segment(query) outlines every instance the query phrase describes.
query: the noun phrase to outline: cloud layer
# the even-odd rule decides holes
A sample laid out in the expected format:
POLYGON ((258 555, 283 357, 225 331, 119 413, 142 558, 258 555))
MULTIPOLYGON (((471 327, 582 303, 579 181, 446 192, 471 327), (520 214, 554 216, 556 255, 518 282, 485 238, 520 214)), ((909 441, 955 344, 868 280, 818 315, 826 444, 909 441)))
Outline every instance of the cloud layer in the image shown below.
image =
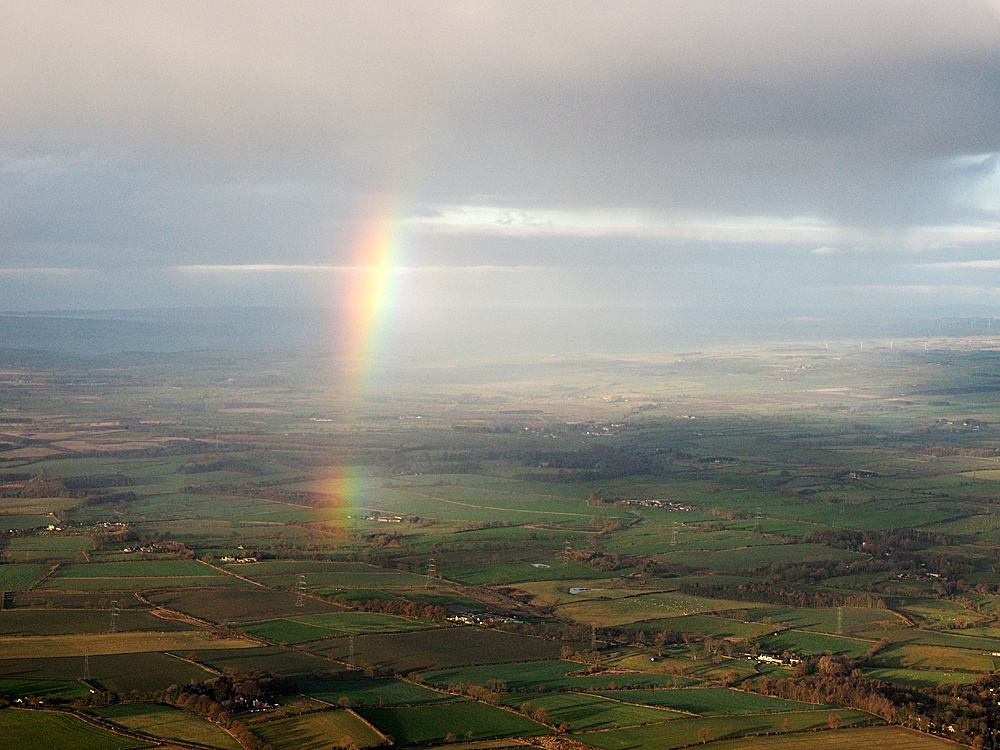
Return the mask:
MULTIPOLYGON (((845 303, 848 289, 893 289, 893 305, 926 299, 993 301, 1000 281, 1000 178, 1000 11, 996 2, 898 0, 596 2, 223 2, 37 2, 5 2, 0 30, 0 295, 9 310, 207 303, 334 304, 341 288, 328 270, 357 264, 357 239, 373 214, 391 213, 401 231, 399 266, 414 270, 405 300, 414 306, 496 304, 570 307, 588 299, 604 305, 784 305, 797 308, 845 303)), ((876 307, 879 295, 857 292, 876 307)))

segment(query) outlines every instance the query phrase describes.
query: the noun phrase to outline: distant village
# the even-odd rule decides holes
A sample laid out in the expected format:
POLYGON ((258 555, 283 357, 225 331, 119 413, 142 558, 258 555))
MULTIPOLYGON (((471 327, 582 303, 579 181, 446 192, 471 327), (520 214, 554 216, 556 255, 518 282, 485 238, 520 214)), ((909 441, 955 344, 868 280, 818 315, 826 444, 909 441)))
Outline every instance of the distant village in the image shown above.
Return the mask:
POLYGON ((624 506, 638 506, 663 509, 670 511, 692 511, 693 507, 680 502, 657 499, 630 499, 623 500, 619 503, 624 506))
POLYGON ((377 511, 374 511, 368 515, 363 517, 362 520, 383 523, 415 523, 419 521, 419 517, 410 515, 384 515, 377 511))

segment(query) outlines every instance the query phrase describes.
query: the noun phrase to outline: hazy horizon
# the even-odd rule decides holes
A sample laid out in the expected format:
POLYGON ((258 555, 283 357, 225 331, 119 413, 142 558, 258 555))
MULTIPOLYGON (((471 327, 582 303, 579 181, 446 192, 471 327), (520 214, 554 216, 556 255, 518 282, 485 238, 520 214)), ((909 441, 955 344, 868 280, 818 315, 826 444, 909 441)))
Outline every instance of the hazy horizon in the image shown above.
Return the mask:
MULTIPOLYGON (((960 337, 1000 335, 1000 326, 987 309, 913 310, 893 318, 869 317, 864 310, 838 311, 825 317, 802 317, 787 311, 741 319, 734 310, 702 310, 696 315, 655 308, 616 309, 611 316, 606 308, 548 309, 483 307, 464 311, 459 319, 426 315, 397 321, 394 332, 378 342, 377 351, 359 355, 379 358, 389 370, 393 361, 422 363, 491 357, 501 359, 521 356, 604 355, 636 355, 692 351, 748 350, 789 345, 828 347, 836 351, 896 347, 900 350, 960 337)), ((136 352, 164 353, 217 350, 244 351, 312 351, 357 356, 356 347, 338 327, 338 309, 324 308, 201 307, 79 311, 0 312, 0 349, 96 355, 136 352)))

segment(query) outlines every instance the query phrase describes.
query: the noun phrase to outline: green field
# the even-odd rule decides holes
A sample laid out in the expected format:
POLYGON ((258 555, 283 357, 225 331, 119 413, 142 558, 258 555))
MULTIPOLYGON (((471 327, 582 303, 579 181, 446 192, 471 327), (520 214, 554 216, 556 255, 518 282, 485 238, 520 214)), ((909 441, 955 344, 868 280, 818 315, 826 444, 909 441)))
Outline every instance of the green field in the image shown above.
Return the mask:
POLYGON ((945 625, 960 621, 967 622, 980 619, 979 615, 970 611, 960 603, 947 600, 940 600, 926 599, 921 601, 910 603, 900 608, 902 613, 919 624, 928 626, 945 625))
POLYGON ((219 572, 207 566, 194 561, 168 560, 158 561, 110 562, 61 566, 52 577, 57 578, 129 578, 151 578, 210 577, 220 576, 219 572))
MULTIPOLYGON (((0 635, 44 635, 98 633, 106 633, 110 626, 110 611, 104 608, 83 610, 35 609, 17 609, 0 611, 0 635)), ((153 616, 148 610, 122 609, 116 618, 116 626, 119 632, 138 631, 150 631, 165 632, 194 630, 196 626, 179 620, 169 620, 153 616)))
POLYGON ((464 702, 432 706, 405 708, 361 709, 357 712, 398 745, 443 742, 448 734, 463 739, 478 740, 499 737, 509 737, 546 734, 552 731, 522 716, 477 702, 464 702))
POLYGON ((264 671, 283 676, 311 675, 323 679, 334 677, 347 672, 344 667, 331 661, 295 651, 274 646, 243 649, 210 649, 180 652, 178 655, 220 671, 237 670, 245 672, 264 671))
POLYGON ((574 580, 586 577, 592 578, 611 577, 611 573, 601 573, 574 562, 566 563, 551 556, 541 557, 536 556, 536 563, 549 566, 542 568, 534 567, 530 562, 508 563, 486 563, 448 564, 441 566, 441 573, 444 578, 468 584, 483 585, 497 585, 557 580, 574 580))
POLYGON ((31 551, 35 550, 50 551, 76 551, 89 549, 94 545, 91 536, 49 536, 12 538, 6 542, 5 548, 10 551, 31 551))
POLYGON ((505 682, 508 690, 529 692, 541 689, 560 690, 604 690, 611 682, 620 687, 673 687, 691 682, 682 677, 655 674, 633 673, 593 676, 566 676, 571 673, 580 671, 583 665, 574 662, 541 660, 533 662, 467 667, 430 672, 423 675, 425 682, 444 688, 451 684, 470 682, 484 687, 492 679, 500 679, 505 682))
POLYGON ((784 545, 756 546, 720 551, 690 551, 666 552, 656 556, 663 561, 698 569, 716 570, 725 573, 739 573, 762 567, 774 562, 802 562, 827 559, 851 561, 863 557, 855 553, 813 544, 786 544, 784 545))
POLYGON ((7 530, 25 530, 45 527, 51 523, 51 518, 46 515, 16 514, 0 514, 0 529, 7 530))
POLYGON ((298 617, 303 615, 341 611, 336 607, 305 596, 302 608, 298 607, 296 594, 290 592, 269 590, 247 585, 246 589, 194 589, 158 592, 149 595, 149 600, 160 606, 210 621, 224 623, 272 619, 286 615, 298 617))
POLYGON ((44 576, 49 570, 48 566, 36 564, 0 564, 0 591, 15 591, 27 589, 44 576))
POLYGON ((807 631, 789 630, 763 638, 759 642, 768 648, 778 653, 786 651, 808 655, 821 655, 828 652, 837 655, 844 655, 856 658, 861 657, 875 642, 851 638, 807 631))
POLYGON ((305 560, 266 560, 253 563, 234 563, 222 564, 223 568, 235 574, 254 579, 265 577, 274 577, 306 575, 308 580, 309 576, 316 573, 378 573, 386 571, 368 564, 352 562, 317 561, 305 560))
POLYGON ((858 747, 868 750, 955 750, 960 746, 951 741, 896 726, 873 726, 875 727, 851 728, 815 733, 787 734, 771 737, 758 737, 736 740, 725 740, 705 745, 706 750, 841 750, 858 747))
POLYGON ((75 750, 126 750, 132 748, 152 747, 151 743, 125 737, 86 723, 78 718, 67 714, 13 709, 0 709, 0 737, 6 738, 4 743, 5 750, 45 750, 51 748, 65 748, 75 750))
POLYGON ((533 710, 544 709, 549 713, 552 723, 559 725, 567 723, 572 731, 582 732, 653 723, 679 718, 685 714, 659 708, 635 705, 612 698, 576 693, 549 693, 534 695, 515 694, 502 696, 501 704, 517 710, 526 702, 530 703, 533 710))
POLYGON ((948 671, 963 671, 980 674, 1000 669, 1000 657, 993 657, 991 652, 985 653, 963 649, 918 644, 894 644, 878 654, 876 659, 878 666, 899 667, 913 669, 936 669, 948 671))
MULTIPOLYGON (((364 571, 330 572, 309 573, 305 577, 305 586, 308 591, 332 591, 343 588, 397 589, 418 586, 427 582, 426 576, 415 574, 373 569, 364 571)), ((299 580, 298 574, 281 575, 254 576, 253 580, 257 580, 271 587, 293 589, 299 580)), ((235 566, 230 570, 241 575, 246 575, 242 570, 242 566, 235 566)))
POLYGON ((617 626, 646 620, 700 613, 752 608, 760 605, 732 600, 714 599, 678 593, 652 593, 639 596, 607 600, 593 600, 563 605, 557 609, 562 616, 601 627, 617 626))
POLYGON ((154 736, 191 742, 223 750, 242 750, 242 746, 231 736, 219 727, 207 720, 166 705, 142 703, 109 706, 93 710, 94 714, 118 725, 154 736))
POLYGON ((339 612, 326 614, 306 615, 301 617, 270 620, 240 625, 239 629, 256 636, 283 643, 295 643, 341 636, 352 633, 356 634, 386 632, 397 632, 426 629, 436 626, 431 622, 374 613, 358 612, 339 612))
POLYGON ((344 747, 349 742, 360 748, 382 744, 382 737, 363 721, 348 711, 338 711, 317 712, 295 717, 256 724, 251 728, 255 734, 279 750, 327 750, 331 748, 344 747))
POLYGON ((31 696, 51 696, 68 699, 85 697, 90 694, 90 689, 80 681, 33 679, 22 679, 0 678, 0 694, 13 698, 31 696))
POLYGON ((932 669, 879 668, 865 669, 865 674, 870 677, 888 682, 898 683, 920 687, 934 687, 945 684, 960 683, 970 683, 982 677, 978 673, 962 672, 942 668, 932 669))
POLYGON ((707 741, 782 732, 797 732, 828 728, 829 717, 833 714, 839 717, 839 723, 842 727, 883 723, 870 715, 851 710, 841 709, 834 711, 819 711, 745 716, 680 719, 675 721, 638 727, 575 735, 573 738, 603 750, 634 750, 638 748, 661 748, 665 750, 699 744, 707 741))
MULTIPOLYGON (((462 627, 389 634, 366 635, 355 637, 355 663, 359 665, 366 663, 395 672, 424 671, 437 668, 469 665, 502 663, 515 659, 526 661, 551 659, 559 655, 561 644, 553 641, 509 634, 476 627, 462 627)), ((329 656, 346 662, 351 647, 347 638, 310 643, 307 648, 310 652, 329 656)))
POLYGON ((250 585, 231 576, 217 575, 213 576, 168 577, 141 577, 137 578, 121 577, 100 578, 96 577, 51 577, 39 584, 38 591, 80 591, 116 593, 134 591, 145 591, 158 589, 187 588, 193 586, 246 587, 250 585))
POLYGON ((812 630, 831 634, 846 633, 862 633, 881 629, 906 627, 907 623, 903 618, 888 610, 866 609, 844 607, 842 608, 763 609, 752 609, 749 614, 752 619, 758 622, 768 616, 771 622, 800 630, 812 630))
POLYGON ((177 658, 161 653, 132 653, 126 654, 91 655, 87 661, 84 656, 70 657, 42 657, 33 659, 21 658, 0 660, 0 676, 13 679, 50 680, 60 681, 82 679, 89 666, 90 682, 107 689, 128 693, 133 690, 148 691, 163 690, 173 684, 181 685, 211 679, 214 675, 210 672, 177 658))
MULTIPOLYGON (((644 620, 625 624, 626 629, 636 632, 641 631, 648 635, 665 630, 677 633, 688 633, 698 636, 710 636, 720 638, 755 638, 775 631, 774 627, 762 624, 704 615, 680 615, 682 616, 644 620)), ((754 617, 758 616, 757 611, 748 610, 754 617)))
POLYGON ((433 690, 398 679, 342 679, 338 680, 314 680, 300 683, 298 687, 303 694, 331 703, 336 703, 346 697, 352 706, 404 706, 461 701, 465 698, 433 690))
POLYGON ((815 709, 814 705, 768 697, 737 690, 720 688, 682 688, 667 690, 619 690, 602 694, 624 702, 668 708, 683 712, 705 716, 722 715, 736 715, 811 710, 815 709))

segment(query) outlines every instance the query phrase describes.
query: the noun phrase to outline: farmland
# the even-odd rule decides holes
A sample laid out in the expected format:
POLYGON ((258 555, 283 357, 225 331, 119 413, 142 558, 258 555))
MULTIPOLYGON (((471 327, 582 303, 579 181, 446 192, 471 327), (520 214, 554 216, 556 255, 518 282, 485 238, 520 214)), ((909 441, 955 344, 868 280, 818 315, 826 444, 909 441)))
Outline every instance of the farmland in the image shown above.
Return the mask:
MULTIPOLYGON (((348 408, 317 373, 330 364, 317 354, 192 354, 94 359, 8 353, 16 384, 0 390, 0 406, 26 420, 0 424, 0 704, 38 701, 159 737, 229 750, 268 744, 276 750, 344 745, 427 745, 558 734, 601 750, 701 745, 735 750, 862 741, 874 747, 940 747, 942 736, 990 748, 1000 649, 1000 581, 997 577, 1000 414, 990 394, 995 354, 986 342, 962 340, 928 350, 845 352, 800 345, 774 351, 463 363, 442 370, 414 364, 385 393, 348 408)), ((142 743, 66 716, 3 707, 0 720, 80 734, 80 747, 139 747, 142 743)))
POLYGON ((354 714, 344 711, 311 713, 307 715, 264 723, 254 727, 254 734, 271 743, 277 750, 321 750, 326 748, 343 746, 349 742, 360 748, 382 744, 382 737, 354 714))
POLYGON ((531 696, 530 700, 522 700, 525 696, 514 695, 506 699, 503 704, 511 708, 523 708, 526 702, 535 711, 542 709, 546 711, 552 723, 559 725, 568 724, 568 729, 578 732, 593 731, 633 725, 650 724, 679 718, 684 715, 665 709, 630 704, 613 698, 575 693, 555 693, 531 696))
POLYGON ((548 731, 545 727, 519 715, 476 702, 464 702, 431 707, 360 709, 359 714, 386 735, 391 736, 396 743, 403 745, 421 743, 444 742, 449 734, 469 740, 475 740, 504 737, 544 734, 548 731))
MULTIPOLYGON (((477 628, 466 627, 425 630, 409 633, 397 633, 360 636, 354 639, 355 656, 358 661, 368 662, 381 669, 397 672, 423 671, 436 667, 447 667, 477 664, 498 664, 514 660, 525 661, 548 659, 559 656, 560 644, 551 641, 477 628)), ((309 643, 308 652, 346 660, 350 652, 350 642, 346 637, 309 643)))
POLYGON ((201 631, 163 633, 149 632, 108 633, 64 636, 60 635, 0 637, 0 659, 42 657, 78 656, 172 650, 207 648, 249 648, 256 644, 245 640, 234 639, 218 640, 201 631))
POLYGON ((17 685, 17 677, 26 676, 35 680, 53 681, 59 692, 74 692, 74 687, 84 686, 83 677, 89 672, 87 683, 116 692, 129 693, 134 690, 149 692, 164 690, 173 684, 203 681, 212 678, 212 673, 200 666, 161 652, 136 652, 66 657, 45 656, 33 658, 24 657, 0 660, 0 675, 6 678, 13 678, 9 684, 14 695, 27 688, 26 694, 45 695, 32 692, 36 685, 17 685))
POLYGON ((484 687, 492 680, 502 680, 509 691, 516 692, 531 692, 545 689, 590 691, 605 688, 611 682, 624 688, 633 686, 642 687, 673 687, 685 679, 673 676, 635 672, 622 674, 589 676, 577 674, 581 671, 578 663, 563 661, 542 661, 449 669, 425 674, 424 679, 430 684, 441 687, 457 683, 471 682, 484 687))
POLYGON ((131 729, 135 729, 154 736, 197 743, 222 750, 240 750, 241 745, 228 734, 209 721, 188 715, 180 710, 161 705, 137 703, 104 707, 93 711, 96 715, 113 723, 131 729))
POLYGON ((881 726, 822 733, 785 734, 779 737, 755 737, 746 739, 712 742, 706 745, 707 750, 840 750, 845 747, 863 747, 872 750, 955 750, 956 743, 896 727, 881 726))
POLYGON ((831 716, 836 716, 838 726, 864 726, 879 722, 868 715, 852 711, 837 712, 827 711, 815 711, 798 713, 740 717, 717 717, 710 719, 687 719, 589 734, 578 735, 579 739, 602 750, 623 750, 641 747, 676 748, 718 739, 784 732, 798 732, 829 728, 831 716))
POLYGON ((349 705, 358 707, 367 705, 398 706, 407 706, 434 703, 453 702, 464 698, 436 691, 396 679, 340 679, 336 680, 302 682, 299 686, 303 694, 331 703, 337 703, 346 697, 349 705))
POLYGON ((329 614, 305 615, 301 617, 262 621, 241 625, 240 629, 252 635, 284 643, 301 642, 341 636, 352 633, 371 633, 416 630, 432 627, 429 623, 387 615, 364 613, 345 612, 329 614))
POLYGON ((812 705, 782 700, 739 691, 714 688, 685 688, 670 690, 619 690, 603 694, 624 702, 669 708, 687 713, 706 716, 717 715, 733 715, 810 710, 816 707, 812 705))
POLYGON ((14 710, 0 711, 0 734, 6 738, 16 738, 14 747, 20 750, 37 750, 54 747, 71 747, 75 750, 129 750, 133 748, 153 747, 152 743, 120 736, 85 723, 76 717, 64 714, 45 713, 14 710))

